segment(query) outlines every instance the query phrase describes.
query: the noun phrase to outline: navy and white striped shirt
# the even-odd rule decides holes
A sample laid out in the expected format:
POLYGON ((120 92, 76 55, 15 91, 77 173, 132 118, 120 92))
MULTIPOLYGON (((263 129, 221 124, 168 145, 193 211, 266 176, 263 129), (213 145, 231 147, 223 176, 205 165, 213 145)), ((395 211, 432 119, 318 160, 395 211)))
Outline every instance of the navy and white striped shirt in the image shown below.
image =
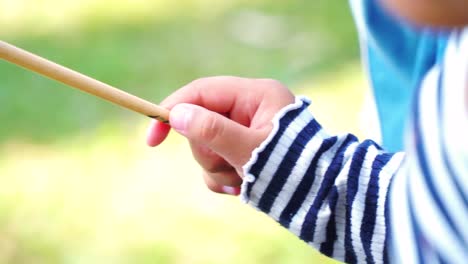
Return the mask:
POLYGON ((264 212, 309 244, 329 256, 348 263, 462 263, 468 259, 468 158, 468 94, 468 30, 454 32, 449 38, 444 56, 426 75, 420 84, 412 105, 411 116, 406 135, 407 141, 404 152, 387 152, 371 140, 360 141, 352 134, 328 135, 307 109, 310 101, 299 96, 295 103, 282 109, 274 119, 274 128, 270 135, 254 152, 251 159, 244 167, 244 180, 241 196, 246 202, 264 212))

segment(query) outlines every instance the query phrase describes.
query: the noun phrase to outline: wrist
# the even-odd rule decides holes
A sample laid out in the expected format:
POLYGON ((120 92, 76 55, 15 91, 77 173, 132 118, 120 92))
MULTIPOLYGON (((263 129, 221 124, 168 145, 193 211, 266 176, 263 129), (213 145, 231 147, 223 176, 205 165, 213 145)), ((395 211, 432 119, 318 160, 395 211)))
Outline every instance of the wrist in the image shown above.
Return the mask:
POLYGON ((282 154, 277 151, 283 152, 287 150, 288 146, 282 142, 278 143, 280 139, 276 135, 282 134, 285 129, 289 130, 283 136, 288 141, 295 137, 299 132, 299 128, 303 123, 312 118, 312 116, 306 109, 310 103, 310 100, 301 96, 295 98, 294 103, 288 105, 279 110, 274 116, 271 122, 271 128, 267 137, 252 152, 249 160, 244 164, 243 169, 244 181, 242 186, 241 197, 246 202, 250 201, 249 192, 251 184, 258 183, 262 180, 257 173, 258 169, 253 166, 258 166, 258 164, 265 164, 268 156, 270 160, 275 159, 275 156, 282 154), (301 115, 299 122, 290 122, 296 117, 301 115), (273 154, 273 147, 275 151, 273 154))

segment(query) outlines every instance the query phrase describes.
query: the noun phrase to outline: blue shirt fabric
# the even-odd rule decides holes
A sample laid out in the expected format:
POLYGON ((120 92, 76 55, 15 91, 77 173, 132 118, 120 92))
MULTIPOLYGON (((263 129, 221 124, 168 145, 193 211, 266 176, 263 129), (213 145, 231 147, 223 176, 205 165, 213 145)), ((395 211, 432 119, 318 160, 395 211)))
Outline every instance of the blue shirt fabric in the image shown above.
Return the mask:
POLYGON ((406 121, 414 93, 425 75, 443 56, 448 36, 445 31, 426 28, 418 28, 390 15, 387 11, 382 8, 376 0, 350 0, 361 37, 361 48, 366 61, 368 73, 374 94, 381 128, 382 140, 383 147, 389 151, 401 151, 403 147, 403 134, 406 121))

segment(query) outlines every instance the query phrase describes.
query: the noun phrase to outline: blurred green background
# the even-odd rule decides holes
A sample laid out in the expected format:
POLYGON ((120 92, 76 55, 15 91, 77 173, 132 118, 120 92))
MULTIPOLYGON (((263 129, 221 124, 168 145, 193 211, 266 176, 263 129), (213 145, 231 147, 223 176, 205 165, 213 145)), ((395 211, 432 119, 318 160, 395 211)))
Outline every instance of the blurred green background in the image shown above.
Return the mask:
MULTIPOLYGON (((333 263, 287 232, 267 217, 242 203, 236 198, 212 194, 205 188, 200 176, 200 170, 192 159, 186 141, 173 133, 165 144, 155 149, 145 147, 146 118, 29 72, 0 60, 0 263, 321 263, 333 263)), ((346 1, 308 0, 277 1, 273 0, 112 0, 107 1, 85 0, 0 0, 0 35, 2 39, 149 100, 157 102, 179 87, 199 77, 218 75, 233 75, 275 78, 286 84, 296 93, 309 95, 313 101, 312 109, 328 130, 359 133, 358 118, 365 86, 359 63, 356 33, 346 1)))

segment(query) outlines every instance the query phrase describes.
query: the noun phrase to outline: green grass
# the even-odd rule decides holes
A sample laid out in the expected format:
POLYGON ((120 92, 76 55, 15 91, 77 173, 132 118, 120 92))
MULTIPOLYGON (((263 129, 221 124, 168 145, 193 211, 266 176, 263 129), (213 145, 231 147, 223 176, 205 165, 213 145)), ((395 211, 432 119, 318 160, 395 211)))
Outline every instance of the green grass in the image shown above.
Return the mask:
MULTIPOLYGON (((289 263, 325 263, 329 261, 265 216, 242 204, 237 199, 213 194, 206 190, 186 143, 178 136, 172 134, 167 143, 157 149, 144 147, 144 132, 147 119, 4 62, 0 62, 0 176, 0 263, 289 263)), ((313 100, 312 108, 331 131, 359 131, 356 125, 363 83, 357 62, 357 42, 347 4, 340 1, 241 1, 227 0, 215 2, 208 0, 160 1, 141 0, 137 1, 60 1, 56 0, 30 1, 0 1, 0 22, 5 25, 0 30, 3 39, 103 81, 155 102, 159 101, 179 87, 196 78, 215 75, 236 75, 280 79, 296 92, 309 95, 313 100)))

